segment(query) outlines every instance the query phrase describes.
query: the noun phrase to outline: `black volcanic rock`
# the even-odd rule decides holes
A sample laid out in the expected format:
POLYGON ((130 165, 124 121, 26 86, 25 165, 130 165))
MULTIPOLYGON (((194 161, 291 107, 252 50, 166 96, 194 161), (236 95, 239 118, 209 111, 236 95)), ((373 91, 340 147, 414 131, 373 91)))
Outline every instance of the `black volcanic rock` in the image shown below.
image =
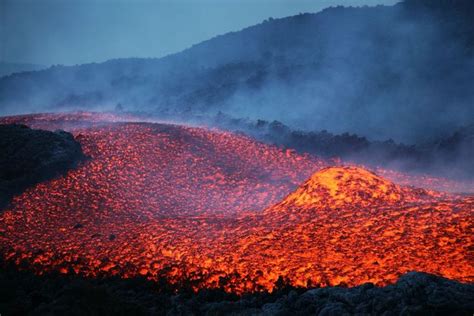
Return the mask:
MULTIPOLYGON (((287 297, 271 305, 282 306, 276 308, 279 312, 285 309, 291 311, 299 311, 301 315, 307 312, 323 315, 364 314, 373 314, 378 315, 385 314, 406 314, 410 315, 417 314, 435 314, 443 315, 464 314, 468 315, 474 311, 474 286, 460 283, 425 273, 411 272, 402 276, 396 284, 384 287, 378 287, 368 284, 353 288, 342 288, 334 287, 309 290, 292 300, 287 297)), ((268 305, 267 309, 275 309, 268 305)))
POLYGON ((75 167, 77 163, 85 158, 80 145, 71 134, 63 131, 58 131, 54 132, 41 130, 34 130, 24 125, 0 125, 0 209, 6 206, 14 195, 20 193, 27 188, 37 183, 54 177, 65 172, 70 169, 75 167))
POLYGON ((471 315, 474 311, 474 285, 461 283, 425 273, 411 272, 401 277, 396 284, 383 287, 366 284, 352 288, 328 287, 307 290, 303 289, 284 287, 273 293, 260 293, 248 294, 241 297, 218 290, 202 290, 197 293, 187 290, 172 288, 165 282, 152 283, 141 278, 132 279, 106 278, 89 279, 78 276, 51 274, 37 276, 27 271, 19 271, 8 264, 0 272, 0 314, 5 315, 19 314, 60 315, 66 314, 79 315, 226 315, 369 315, 471 315))

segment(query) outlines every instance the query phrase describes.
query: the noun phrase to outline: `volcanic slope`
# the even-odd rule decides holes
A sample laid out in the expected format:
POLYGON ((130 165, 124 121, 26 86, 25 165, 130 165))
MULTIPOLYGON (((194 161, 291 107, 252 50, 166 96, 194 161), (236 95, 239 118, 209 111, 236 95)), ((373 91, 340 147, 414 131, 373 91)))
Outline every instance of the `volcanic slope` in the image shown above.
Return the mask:
MULTIPOLYGON (((426 190, 399 186, 364 169, 355 167, 327 167, 326 163, 314 157, 301 155, 256 142, 244 136, 176 125, 135 123, 96 121, 85 123, 85 115, 43 116, 38 124, 53 127, 67 123, 90 159, 65 176, 38 185, 14 199, 11 207, 0 216, 0 252, 5 260, 30 269, 40 274, 50 271, 80 274, 91 277, 116 275, 124 278, 139 276, 156 281, 163 277, 173 284, 187 284, 195 288, 223 288, 227 291, 237 293, 274 289, 276 284, 284 282, 297 286, 358 285, 369 281, 380 285, 392 283, 403 273, 413 270, 427 272, 462 281, 474 281, 472 250, 474 246, 473 235, 474 197, 442 194, 426 190)), ((33 125, 34 118, 23 118, 33 125)))
MULTIPOLYGON (((186 255, 188 243, 195 243, 193 223, 206 218, 228 220, 245 211, 260 212, 267 206, 277 202, 300 183, 308 174, 326 165, 321 159, 258 143, 247 137, 204 129, 165 124, 130 123, 120 122, 120 117, 82 114, 34 115, 1 119, 6 123, 24 123, 34 127, 53 129, 60 127, 72 132, 81 144, 84 152, 90 159, 62 177, 42 183, 16 197, 9 208, 0 217, 0 243, 4 257, 18 263, 23 261, 36 267, 37 271, 55 270, 93 275, 104 273, 123 275, 147 274, 146 270, 157 271, 166 264, 176 264, 186 255)), ((213 226, 208 236, 222 232, 213 226)))
POLYGON ((472 250, 474 245, 473 232, 474 200, 472 196, 466 197, 447 195, 425 190, 399 186, 364 169, 356 167, 331 167, 319 171, 281 202, 265 210, 263 220, 259 227, 269 227, 247 241, 246 251, 257 255, 261 270, 273 267, 274 273, 287 277, 293 284, 302 286, 347 284, 351 286, 371 282, 381 285, 394 282, 401 274, 414 270, 428 272, 463 281, 472 281, 474 273, 472 250), (260 249, 269 249, 262 253, 260 249))

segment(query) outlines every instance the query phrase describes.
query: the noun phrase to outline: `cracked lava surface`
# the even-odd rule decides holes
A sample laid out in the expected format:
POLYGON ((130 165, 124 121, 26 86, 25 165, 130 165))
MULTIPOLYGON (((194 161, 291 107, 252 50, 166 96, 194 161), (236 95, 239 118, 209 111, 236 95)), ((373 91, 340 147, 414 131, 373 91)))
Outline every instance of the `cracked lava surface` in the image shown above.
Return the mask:
POLYGON ((140 276, 153 280, 164 278, 173 284, 188 283, 194 288, 220 288, 237 293, 272 290, 279 279, 296 286, 358 285, 367 282, 383 285, 395 282, 401 274, 414 270, 427 272, 466 282, 474 282, 474 194, 458 195, 429 190, 443 186, 443 179, 406 175, 378 168, 375 173, 356 166, 343 166, 311 156, 257 142, 248 137, 220 131, 179 125, 133 122, 133 118, 102 114, 78 113, 74 114, 45 114, 0 118, 1 123, 23 123, 35 128, 64 129, 73 133, 90 159, 65 175, 37 185, 14 198, 12 204, 0 214, 0 254, 6 260, 41 274, 52 271, 79 274, 90 277, 117 276, 126 278, 140 276), (405 186, 427 183, 424 189, 405 186))

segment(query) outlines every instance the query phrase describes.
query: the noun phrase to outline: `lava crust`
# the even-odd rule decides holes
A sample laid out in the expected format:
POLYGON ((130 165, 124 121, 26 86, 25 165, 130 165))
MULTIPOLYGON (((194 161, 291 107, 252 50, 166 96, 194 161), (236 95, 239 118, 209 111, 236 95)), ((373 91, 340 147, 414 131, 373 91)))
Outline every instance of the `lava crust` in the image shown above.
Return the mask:
POLYGON ((115 276, 126 278, 141 276, 150 280, 166 280, 175 286, 185 282, 197 290, 203 288, 221 288, 228 292, 239 293, 272 290, 281 283, 299 287, 338 285, 356 286, 368 282, 383 285, 394 283, 404 272, 415 270, 426 272, 465 282, 474 282, 474 271, 472 258, 474 197, 443 194, 432 191, 397 185, 373 173, 357 167, 328 167, 329 163, 314 157, 262 144, 243 136, 205 129, 166 124, 123 122, 113 116, 89 120, 87 113, 17 117, 18 121, 35 126, 69 128, 91 159, 62 177, 39 184, 14 199, 11 206, 0 217, 0 252, 4 260, 40 274, 53 271, 90 277, 115 276))
POLYGON ((12 196, 21 192, 26 188, 65 172, 70 169, 75 167, 80 161, 85 159, 79 143, 73 139, 72 134, 62 131, 57 131, 53 132, 41 130, 33 130, 24 125, 0 125, 0 210, 8 204, 12 196))

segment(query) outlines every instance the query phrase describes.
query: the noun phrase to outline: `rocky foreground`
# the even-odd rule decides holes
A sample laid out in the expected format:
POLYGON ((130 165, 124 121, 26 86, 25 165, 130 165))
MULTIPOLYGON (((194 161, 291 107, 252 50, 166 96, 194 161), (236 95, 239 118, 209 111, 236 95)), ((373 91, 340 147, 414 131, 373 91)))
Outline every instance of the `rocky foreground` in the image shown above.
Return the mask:
POLYGON ((346 315, 352 314, 367 315, 471 315, 474 311, 474 285, 464 284, 428 274, 415 272, 408 273, 401 277, 396 284, 383 287, 378 287, 368 284, 352 288, 329 287, 306 290, 291 288, 283 288, 271 294, 265 293, 258 293, 241 297, 218 290, 203 290, 196 294, 190 291, 183 291, 177 294, 163 284, 159 285, 147 282, 143 279, 86 279, 72 276, 50 275, 39 277, 27 272, 19 272, 13 268, 7 268, 0 271, 0 312, 4 315, 42 314, 53 315, 150 315, 346 315))

